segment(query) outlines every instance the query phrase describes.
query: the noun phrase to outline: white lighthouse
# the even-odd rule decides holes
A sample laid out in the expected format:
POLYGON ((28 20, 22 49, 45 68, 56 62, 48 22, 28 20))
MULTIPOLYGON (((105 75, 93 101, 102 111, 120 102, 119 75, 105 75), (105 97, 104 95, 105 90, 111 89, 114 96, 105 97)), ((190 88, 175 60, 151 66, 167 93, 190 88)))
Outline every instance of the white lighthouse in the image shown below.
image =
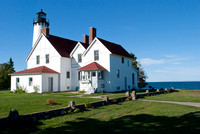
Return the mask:
POLYGON ((36 14, 36 18, 34 22, 33 23, 34 27, 33 34, 33 40, 32 47, 33 47, 39 36, 41 32, 41 29, 45 27, 48 28, 49 27, 49 23, 46 18, 46 13, 43 12, 41 8, 41 11, 36 14))

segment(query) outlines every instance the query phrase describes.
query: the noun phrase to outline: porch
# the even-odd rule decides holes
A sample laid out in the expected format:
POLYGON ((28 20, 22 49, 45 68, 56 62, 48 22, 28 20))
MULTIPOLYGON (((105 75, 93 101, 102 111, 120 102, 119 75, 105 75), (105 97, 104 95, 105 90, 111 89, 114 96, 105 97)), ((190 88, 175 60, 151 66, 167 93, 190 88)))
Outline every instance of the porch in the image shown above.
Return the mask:
POLYGON ((104 72, 107 71, 106 69, 97 63, 96 62, 92 62, 94 63, 91 63, 83 67, 78 69, 79 70, 78 75, 80 87, 79 91, 80 90, 81 92, 82 90, 86 91, 86 94, 92 94, 90 93, 100 92, 104 89, 105 85, 104 76, 104 72))

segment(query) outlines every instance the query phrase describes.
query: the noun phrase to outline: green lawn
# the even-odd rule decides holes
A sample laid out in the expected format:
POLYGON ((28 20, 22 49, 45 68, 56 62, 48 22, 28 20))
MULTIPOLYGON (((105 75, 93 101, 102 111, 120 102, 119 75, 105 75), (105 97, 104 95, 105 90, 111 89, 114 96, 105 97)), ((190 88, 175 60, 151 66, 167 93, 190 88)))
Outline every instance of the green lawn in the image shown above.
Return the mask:
MULTIPOLYGON (((9 131, 4 131, 4 133, 26 133, 41 134, 46 133, 50 134, 59 133, 85 133, 89 134, 114 133, 154 133, 181 134, 200 133, 200 108, 189 106, 173 104, 154 102, 132 101, 126 101, 118 104, 105 106, 94 109, 90 109, 81 113, 70 114, 46 120, 40 120, 37 124, 29 125, 24 127, 9 131)), ((47 95, 49 94, 11 94, 7 91, 0 91, 0 99, 2 100, 0 103, 1 108, 0 113, 2 113, 3 109, 9 109, 14 106, 22 110, 25 114, 29 110, 33 113, 33 109, 37 111, 41 111, 54 108, 66 106, 71 99, 75 100, 77 104, 84 102, 86 98, 71 98, 63 96, 63 94, 47 95), (51 98, 55 98, 58 102, 63 104, 53 107, 45 105, 46 98, 51 98)), ((167 94, 163 94, 155 96, 146 97, 145 99, 151 99, 156 98, 160 100, 186 101, 191 102, 199 102, 199 95, 200 91, 181 91, 167 94)), ((91 102, 99 99, 87 99, 91 102)), ((123 95, 126 93, 120 93, 119 95, 123 95)))
POLYGON ((188 90, 178 90, 180 91, 166 94, 164 94, 154 96, 146 97, 143 99, 156 100, 169 101, 173 101, 188 102, 200 102, 200 90, 193 91, 191 90, 192 91, 188 90))
POLYGON ((68 106, 69 101, 75 101, 76 104, 83 104, 87 99, 89 102, 101 100, 101 99, 86 98, 68 97, 66 96, 71 96, 76 94, 68 93, 44 93, 46 94, 32 93, 14 94, 10 93, 10 91, 6 90, 8 91, 0 91, 0 118, 7 117, 11 109, 17 109, 20 115, 21 114, 25 114, 42 111, 59 108, 68 106), (52 98, 56 99, 56 102, 61 104, 60 105, 50 106, 46 105, 46 101, 48 98, 52 98))
POLYGON ((41 134, 46 133, 50 134, 59 133, 84 133, 91 134, 114 133, 121 133, 125 134, 136 133, 162 133, 173 134, 199 133, 200 131, 200 108, 193 107, 173 104, 160 103, 154 102, 130 101, 125 102, 113 105, 110 105, 94 109, 87 111, 82 112, 84 113, 77 113, 40 121, 38 124, 21 129, 14 132, 23 133, 28 133, 32 132, 34 134, 41 134))

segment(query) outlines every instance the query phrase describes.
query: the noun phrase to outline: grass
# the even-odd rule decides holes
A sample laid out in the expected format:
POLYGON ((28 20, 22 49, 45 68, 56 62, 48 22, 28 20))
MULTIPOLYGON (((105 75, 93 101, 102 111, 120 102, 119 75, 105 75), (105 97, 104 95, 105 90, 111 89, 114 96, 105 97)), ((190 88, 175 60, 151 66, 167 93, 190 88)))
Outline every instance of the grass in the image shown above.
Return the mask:
MULTIPOLYGON (((182 133, 186 134, 193 133, 200 133, 200 108, 196 107, 181 105, 164 103, 154 102, 132 101, 125 101, 125 102, 113 105, 110 105, 93 109, 80 113, 70 114, 46 120, 42 120, 35 124, 20 127, 16 130, 4 131, 4 133, 28 133, 39 134, 46 133, 50 134, 57 133, 93 133, 97 134, 104 133, 159 133, 173 133, 177 134, 182 133)), ((68 104, 68 97, 62 95, 58 95, 38 94, 10 94, 9 92, 1 91, 0 99, 5 101, 5 97, 9 97, 10 102, 3 102, 6 103, 8 108, 9 104, 15 105, 13 100, 19 103, 23 103, 22 107, 23 106, 26 110, 25 106, 33 109, 37 109, 35 104, 39 105, 39 109, 48 109, 44 104, 47 98, 51 97, 55 97, 58 103, 63 103, 68 104), (32 102, 32 106, 26 105, 32 102), (37 103, 33 102, 34 99, 37 103), (31 98, 30 100, 27 98, 31 98)), ((156 97, 159 100, 188 101, 186 102, 199 102, 199 91, 182 91, 173 93, 147 97, 144 99, 152 99, 156 97)), ((72 98, 77 99, 76 102, 80 103, 84 101, 84 98, 72 98)), ((125 95, 125 93, 121 93, 119 94, 115 94, 120 96, 125 95)), ((90 101, 95 101, 98 99, 86 99, 90 101)), ((0 103, 2 109, 2 100, 0 103)), ((50 105, 48 108, 52 108, 50 105)))
POLYGON ((0 91, 0 118, 7 117, 11 109, 17 109, 20 115, 21 114, 25 114, 42 111, 64 107, 68 106, 69 101, 75 101, 76 104, 82 104, 87 100, 90 102, 101 100, 101 99, 86 98, 68 97, 66 96, 71 96, 71 94, 69 93, 46 93, 47 94, 31 93, 15 94, 9 93, 11 92, 7 90, 3 91, 0 91), (61 104, 59 105, 50 106, 46 105, 46 101, 48 98, 52 98, 56 100, 56 103, 61 104))
POLYGON ((96 96, 109 95, 114 93, 96 93, 94 94, 85 94, 81 97, 91 97, 96 96))
POLYGON ((59 96, 57 95, 62 96, 67 96, 65 97, 69 96, 73 96, 80 95, 83 93, 77 93, 63 92, 53 92, 55 93, 50 92, 41 93, 44 95, 52 95, 55 96, 55 95, 59 96))
POLYGON ((197 91, 191 90, 178 90, 178 92, 175 92, 167 94, 163 94, 155 96, 146 97, 143 99, 156 100, 169 101, 173 101, 188 102, 200 102, 200 90, 195 90, 197 91))
POLYGON ((87 134, 93 133, 97 134, 104 133, 148 133, 175 133, 177 134, 182 133, 186 134, 187 133, 200 133, 200 108, 193 107, 173 104, 160 103, 154 102, 130 101, 125 102, 113 105, 109 105, 81 113, 72 114, 41 121, 39 123, 32 126, 25 127, 13 132, 24 133, 28 133, 32 132, 34 134, 39 134, 46 133, 50 134, 57 133, 89 133, 87 134))

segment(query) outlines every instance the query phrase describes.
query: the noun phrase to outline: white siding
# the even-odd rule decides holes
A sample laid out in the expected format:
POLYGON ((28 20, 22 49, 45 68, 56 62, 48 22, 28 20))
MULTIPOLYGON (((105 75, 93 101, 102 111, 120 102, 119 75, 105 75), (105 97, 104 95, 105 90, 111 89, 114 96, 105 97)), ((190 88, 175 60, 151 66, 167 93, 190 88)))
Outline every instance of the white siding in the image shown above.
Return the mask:
POLYGON ((48 82, 49 77, 52 77, 53 79, 53 92, 55 92, 59 91, 59 84, 58 86, 59 80, 59 74, 52 74, 48 73, 50 74, 42 74, 42 92, 49 92, 49 80, 48 82))
MULTIPOLYGON (((108 70, 104 71, 104 80, 100 82, 101 84, 98 84, 98 91, 102 89, 101 88, 100 85, 103 84, 105 84, 105 88, 102 88, 106 91, 108 91, 110 88, 110 74, 109 76, 110 68, 110 54, 111 54, 109 50, 98 40, 96 39, 97 40, 93 42, 92 46, 88 48, 88 49, 84 55, 82 61, 83 59, 83 63, 82 66, 84 66, 93 62, 96 62, 102 66, 106 69, 108 70), (94 58, 94 52, 95 50, 99 50, 99 60, 95 61, 94 58)), ((81 87, 83 87, 82 85, 81 87)))
POLYGON ((137 89, 138 88, 137 83, 137 73, 132 67, 131 63, 131 59, 129 58, 124 57, 124 63, 121 62, 121 57, 123 56, 111 55, 110 58, 111 63, 110 61, 111 66, 110 71, 111 69, 110 74, 111 81, 110 86, 110 91, 116 91, 125 90, 125 76, 127 79, 127 90, 129 85, 130 87, 130 89, 135 88, 137 89), (118 79, 117 77, 117 69, 121 70, 120 71, 120 75, 118 79), (134 73, 134 86, 132 83, 132 73, 134 73), (127 61, 127 60, 129 60, 129 67, 127 61), (120 87, 120 90, 116 88, 119 87, 120 87))
POLYGON ((61 69, 60 74, 60 91, 72 90, 71 89, 71 73, 72 75, 71 70, 71 60, 72 59, 68 58, 61 57, 61 67, 60 71, 61 69), (70 76, 69 80, 66 76, 66 72, 68 71, 70 72, 70 76))
POLYGON ((59 54, 47 39, 45 36, 42 36, 39 42, 35 48, 33 52, 29 58, 27 62, 27 69, 28 69, 40 66, 45 66, 50 68, 58 72, 60 72, 60 65, 61 59, 60 61, 61 56, 59 54), (40 64, 36 64, 36 56, 39 55, 40 57, 40 64), (49 62, 50 63, 46 64, 46 60, 45 55, 48 54, 49 54, 49 62))
POLYGON ((82 62, 79 63, 78 60, 78 54, 83 54, 83 53, 86 49, 79 43, 78 42, 77 47, 73 54, 72 55, 72 60, 71 67, 72 73, 71 73, 72 75, 71 80, 72 78, 71 85, 71 89, 73 90, 77 89, 75 88, 81 86, 79 85, 78 76, 78 68, 80 68, 83 64, 83 59, 82 57, 82 62))
POLYGON ((19 75, 11 76, 11 91, 17 90, 16 89, 16 78, 19 78, 19 86, 23 87, 28 93, 33 92, 34 92, 33 86, 38 86, 40 94, 42 91, 41 92, 42 82, 42 76, 39 74, 35 75, 19 75), (29 79, 30 77, 33 78, 33 82, 32 86, 29 86, 29 79))

